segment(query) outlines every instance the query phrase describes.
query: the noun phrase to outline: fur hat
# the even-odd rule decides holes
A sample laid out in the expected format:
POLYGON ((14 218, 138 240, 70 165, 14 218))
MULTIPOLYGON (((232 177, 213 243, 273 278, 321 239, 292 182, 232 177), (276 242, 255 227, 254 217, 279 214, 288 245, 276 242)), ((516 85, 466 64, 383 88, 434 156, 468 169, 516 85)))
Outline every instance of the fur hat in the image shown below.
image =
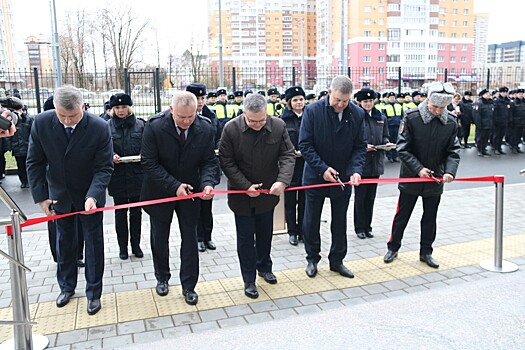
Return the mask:
POLYGON ((286 101, 288 101, 292 99, 293 97, 301 95, 301 96, 305 97, 305 93, 301 86, 295 86, 288 88, 285 92, 285 97, 286 101))
POLYGON ((451 103, 455 93, 455 89, 453 87, 451 83, 433 82, 428 87, 428 99, 430 104, 437 107, 446 107, 451 103))
POLYGON ((133 104, 131 97, 127 94, 123 93, 118 93, 116 94, 111 96, 110 99, 110 105, 111 107, 120 106, 132 106, 133 104))

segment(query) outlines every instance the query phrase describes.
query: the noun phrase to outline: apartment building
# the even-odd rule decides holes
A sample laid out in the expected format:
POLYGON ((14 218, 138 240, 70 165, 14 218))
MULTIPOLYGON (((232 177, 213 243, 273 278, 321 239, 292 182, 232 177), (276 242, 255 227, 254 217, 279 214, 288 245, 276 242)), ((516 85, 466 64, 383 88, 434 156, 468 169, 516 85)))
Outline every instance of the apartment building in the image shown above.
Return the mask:
POLYGON ((2 87, 10 87, 9 83, 16 82, 17 78, 10 73, 13 72, 19 67, 16 67, 16 51, 14 41, 14 32, 12 14, 12 0, 0 0, 1 11, 0 12, 0 80, 2 87))
POLYGON ((474 13, 474 35, 473 40, 474 40, 472 56, 472 64, 474 68, 482 68, 485 66, 487 59, 487 53, 488 51, 487 44, 489 17, 489 13, 474 13))

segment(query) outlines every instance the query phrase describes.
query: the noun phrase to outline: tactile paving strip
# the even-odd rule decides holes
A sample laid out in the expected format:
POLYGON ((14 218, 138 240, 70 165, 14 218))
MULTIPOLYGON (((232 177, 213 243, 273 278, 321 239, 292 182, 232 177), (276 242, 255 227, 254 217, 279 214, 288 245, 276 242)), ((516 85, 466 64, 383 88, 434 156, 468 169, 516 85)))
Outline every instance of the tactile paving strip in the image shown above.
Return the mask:
POLYGON ((236 306, 237 305, 241 305, 248 304, 254 302, 266 301, 270 300, 270 298, 262 288, 258 288, 259 296, 256 300, 252 299, 248 297, 244 294, 244 290, 237 290, 228 292, 229 297, 232 299, 236 306))
POLYGON ((112 324, 117 323, 117 319, 116 296, 113 292, 108 294, 103 294, 101 298, 101 302, 102 308, 97 314, 93 315, 87 314, 87 299, 83 298, 79 300, 77 313, 76 314, 76 329, 88 328, 96 326, 112 324))

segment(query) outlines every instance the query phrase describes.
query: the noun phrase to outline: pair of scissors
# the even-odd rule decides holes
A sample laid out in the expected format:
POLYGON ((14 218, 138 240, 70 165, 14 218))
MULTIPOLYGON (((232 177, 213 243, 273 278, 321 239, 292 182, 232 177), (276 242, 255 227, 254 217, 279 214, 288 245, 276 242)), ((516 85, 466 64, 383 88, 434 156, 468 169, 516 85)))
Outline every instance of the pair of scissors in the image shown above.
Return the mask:
POLYGON ((340 186, 343 191, 345 190, 345 184, 342 182, 337 174, 333 175, 334 179, 338 182, 340 186))
POLYGON ((429 177, 433 179, 437 184, 439 184, 442 182, 434 176, 434 172, 433 171, 429 171, 428 173, 429 177))
MULTIPOLYGON (((187 186, 185 189, 186 192, 188 196, 189 195, 193 194, 193 193, 187 186)), ((190 199, 193 201, 195 201, 193 197, 190 199)))

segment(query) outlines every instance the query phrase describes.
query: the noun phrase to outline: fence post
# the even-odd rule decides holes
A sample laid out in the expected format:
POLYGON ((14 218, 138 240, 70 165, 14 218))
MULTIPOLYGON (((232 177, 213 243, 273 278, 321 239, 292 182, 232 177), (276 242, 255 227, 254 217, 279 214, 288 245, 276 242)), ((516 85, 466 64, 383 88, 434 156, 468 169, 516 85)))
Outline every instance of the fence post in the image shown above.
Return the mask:
POLYGON ((236 68, 234 67, 232 67, 232 90, 234 93, 237 89, 236 88, 236 68))
POLYGON ((444 73, 444 82, 447 82, 448 80, 448 68, 445 68, 444 73))
POLYGON ((39 68, 35 67, 33 69, 34 80, 35 86, 34 85, 35 90, 35 94, 37 106, 37 113, 41 113, 42 109, 41 107, 40 92, 39 82, 38 73, 38 69, 39 68))
POLYGON ((496 194, 495 201, 495 251, 494 260, 488 260, 480 262, 480 266, 486 270, 494 272, 499 272, 503 273, 516 271, 519 267, 515 264, 510 262, 503 261, 503 214, 504 180, 504 176, 496 174, 495 179, 496 194))
POLYGON ((347 74, 350 79, 351 79, 351 67, 347 67, 347 74))
POLYGON ((154 80, 156 87, 155 85, 156 97, 155 95, 156 103, 156 113, 160 113, 162 109, 161 103, 160 88, 160 70, 158 66, 155 70, 155 76, 154 80))
POLYGON ((401 94, 402 82, 402 74, 401 67, 398 67, 398 94, 401 94))
POLYGON ((292 67, 292 86, 295 86, 296 84, 296 68, 294 67, 292 67))
POLYGON ((490 73, 490 68, 487 68, 487 73, 486 88, 487 90, 491 89, 489 88, 490 84, 490 80, 491 76, 490 78, 491 71, 490 73))
POLYGON ((125 93, 131 95, 130 90, 130 85, 129 72, 128 68, 124 68, 124 87, 125 93))

